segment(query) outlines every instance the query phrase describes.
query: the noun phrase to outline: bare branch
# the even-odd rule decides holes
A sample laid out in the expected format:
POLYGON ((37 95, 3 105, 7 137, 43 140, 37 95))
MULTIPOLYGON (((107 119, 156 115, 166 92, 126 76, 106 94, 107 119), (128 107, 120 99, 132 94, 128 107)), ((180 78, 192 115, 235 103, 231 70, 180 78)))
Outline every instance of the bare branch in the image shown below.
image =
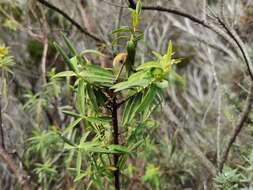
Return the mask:
POLYGON ((88 36, 94 40, 100 43, 104 43, 104 40, 103 40, 91 33, 90 33, 78 23, 70 17, 64 12, 55 6, 44 0, 37 0, 38 2, 51 9, 55 11, 60 14, 70 22, 80 31, 84 34, 88 36))
POLYGON ((229 153, 230 150, 237 137, 241 131, 243 127, 245 122, 247 121, 249 113, 250 113, 252 107, 253 101, 253 82, 251 82, 250 87, 250 92, 247 98, 244 109, 243 110, 239 120, 233 131, 233 133, 230 138, 228 143, 222 156, 220 166, 218 169, 219 172, 222 172, 224 165, 228 157, 229 153))
POLYGON ((217 18, 219 22, 224 28, 227 32, 230 37, 234 40, 240 50, 242 54, 247 67, 247 69, 249 73, 251 79, 253 82, 253 74, 251 70, 250 63, 250 62, 247 55, 246 54, 242 45, 242 43, 240 43, 240 39, 237 38, 228 27, 218 16, 217 18))

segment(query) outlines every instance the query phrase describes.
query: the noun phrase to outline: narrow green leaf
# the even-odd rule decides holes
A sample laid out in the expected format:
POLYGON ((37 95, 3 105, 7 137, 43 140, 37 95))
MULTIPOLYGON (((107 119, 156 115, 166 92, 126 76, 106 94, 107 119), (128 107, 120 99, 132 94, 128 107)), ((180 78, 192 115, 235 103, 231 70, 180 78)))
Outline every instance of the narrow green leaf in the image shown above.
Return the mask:
POLYGON ((157 52, 153 51, 152 52, 156 57, 157 58, 159 59, 157 60, 161 60, 163 58, 161 54, 157 52))
POLYGON ((80 117, 80 115, 74 112, 69 111, 65 110, 62 111, 62 112, 67 115, 75 117, 80 117))
POLYGON ((86 117, 86 120, 92 123, 97 124, 107 124, 111 122, 111 118, 109 117, 86 117))
POLYGON ((65 77, 78 76, 72 71, 65 71, 58 73, 51 78, 53 79, 63 77, 65 77))
POLYGON ((147 62, 143 64, 136 68, 137 72, 139 70, 147 69, 156 68, 161 68, 162 70, 162 66, 156 61, 151 61, 147 62))
POLYGON ((75 70, 72 66, 69 60, 69 58, 61 46, 56 42, 53 43, 56 49, 60 54, 63 58, 64 62, 66 62, 70 68, 71 70, 75 71, 75 70))
POLYGON ((79 118, 75 120, 71 123, 68 125, 64 131, 65 134, 72 130, 72 129, 84 118, 80 117, 79 118))
POLYGON ((141 6, 141 1, 139 0, 137 2, 136 8, 136 12, 139 16, 141 14, 142 4, 141 6))
POLYGON ((61 35, 62 34, 64 41, 69 50, 70 50, 71 56, 77 56, 77 52, 75 48, 74 47, 74 46, 70 40, 66 35, 66 33, 65 35, 62 31, 61 35))
POLYGON ((88 95, 94 109, 94 110, 98 111, 99 107, 98 109, 98 106, 95 94, 92 86, 91 85, 87 85, 87 89, 86 87, 88 95))
POLYGON ((69 60, 70 62, 71 68, 72 68, 74 72, 78 73, 79 72, 78 69, 78 58, 79 57, 75 56, 73 57, 69 60))
POLYGON ((108 146, 109 150, 115 151, 119 153, 125 153, 129 154, 130 152, 127 147, 119 145, 111 144, 113 145, 110 145, 108 146))
POLYGON ((77 93, 77 106, 79 111, 83 116, 85 112, 85 89, 86 85, 84 81, 83 80, 79 80, 78 88, 77 93))
POLYGON ((79 73, 81 77, 89 83, 98 83, 103 86, 108 87, 112 86, 112 85, 114 82, 115 77, 113 78, 110 76, 102 76, 98 74, 96 74, 86 71, 81 71, 83 72, 79 73))
POLYGON ((100 67, 100 66, 92 64, 87 64, 85 67, 88 72, 98 76, 105 77, 111 80, 115 80, 115 78, 114 74, 112 70, 108 70, 100 67))
POLYGON ((135 115, 138 109, 139 103, 140 105, 142 95, 140 93, 134 96, 129 99, 126 105, 123 113, 122 124, 124 126, 129 123, 131 122, 135 115))
POLYGON ((173 46, 171 41, 170 39, 168 47, 167 54, 170 60, 172 59, 173 51, 173 46))
POLYGON ((86 54, 93 54, 99 56, 105 57, 106 55, 96 50, 90 49, 89 49, 82 51, 80 54, 80 56, 82 56, 86 54))
POLYGON ((75 144, 70 141, 70 140, 60 133, 57 133, 62 140, 66 143, 72 147, 75 147, 75 144))
POLYGON ((156 93, 156 89, 152 84, 143 98, 142 97, 141 104, 139 106, 137 111, 140 112, 141 112, 146 109, 148 109, 149 105, 152 104, 154 98, 156 93))
POLYGON ((79 149, 77 152, 76 168, 76 173, 77 171, 76 176, 79 176, 81 172, 82 160, 82 153, 79 149))
POLYGON ((112 34, 121 33, 125 32, 130 33, 132 32, 132 29, 128 26, 123 26, 113 31, 112 34))
POLYGON ((77 182, 84 178, 86 175, 86 173, 81 173, 75 177, 74 182, 77 182))
POLYGON ((143 80, 133 81, 127 81, 119 83, 111 87, 112 89, 116 89, 114 91, 116 92, 129 89, 137 87, 145 88, 146 87, 151 83, 151 80, 147 79, 141 79, 143 80))

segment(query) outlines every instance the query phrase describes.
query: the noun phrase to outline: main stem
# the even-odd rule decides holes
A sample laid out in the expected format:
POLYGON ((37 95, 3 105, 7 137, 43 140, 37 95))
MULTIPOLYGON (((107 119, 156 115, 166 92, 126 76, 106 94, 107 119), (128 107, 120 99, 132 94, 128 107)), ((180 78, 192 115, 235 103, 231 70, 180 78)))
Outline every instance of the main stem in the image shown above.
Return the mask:
MULTIPOLYGON (((117 114, 118 108, 116 95, 113 99, 112 111, 112 115, 113 133, 113 143, 116 145, 120 144, 119 143, 119 138, 118 121, 118 112, 117 114)), ((114 182, 115 190, 120 190, 120 172, 118 164, 119 158, 119 154, 114 154, 114 167, 117 169, 114 172, 114 176, 115 184, 114 182)))

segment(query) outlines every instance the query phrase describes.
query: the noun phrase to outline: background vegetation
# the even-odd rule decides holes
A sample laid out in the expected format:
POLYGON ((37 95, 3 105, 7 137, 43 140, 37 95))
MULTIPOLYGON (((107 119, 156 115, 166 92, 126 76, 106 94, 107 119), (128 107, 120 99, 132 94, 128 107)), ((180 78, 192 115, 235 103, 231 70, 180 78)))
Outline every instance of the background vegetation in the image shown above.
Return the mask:
POLYGON ((142 0, 142 10, 139 16, 134 14, 136 1, 114 0, 0 0, 0 7, 0 146, 0 189, 117 189, 115 182, 115 171, 120 170, 120 189, 192 189, 207 190, 212 189, 233 190, 253 188, 253 127, 252 123, 253 83, 252 57, 253 2, 249 0, 160 0, 154 1, 142 0), (117 54, 129 52, 128 45, 131 40, 138 44, 136 48, 135 63, 140 78, 134 78, 133 72, 128 75, 124 73, 115 81, 116 71, 111 68, 117 54), (119 126, 118 143, 113 142, 112 104, 115 97, 122 106, 117 109, 119 126), (179 64, 173 64, 168 72, 162 69, 162 74, 153 63, 162 63, 164 58, 171 64, 180 59, 179 64), (135 82, 143 80, 141 70, 151 72, 149 85, 135 82), (121 165, 115 165, 115 155, 120 155, 121 165), (173 45, 173 54, 171 44, 168 49, 169 40, 173 45), (114 96, 115 90, 119 93, 114 96))

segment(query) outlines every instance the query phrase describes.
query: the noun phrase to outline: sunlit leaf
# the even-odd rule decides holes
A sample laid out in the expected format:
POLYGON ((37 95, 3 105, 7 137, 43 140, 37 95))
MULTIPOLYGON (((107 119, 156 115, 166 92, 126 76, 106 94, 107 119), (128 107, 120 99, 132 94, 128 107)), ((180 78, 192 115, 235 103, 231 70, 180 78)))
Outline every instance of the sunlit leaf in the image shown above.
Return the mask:
POLYGON ((160 66, 158 62, 154 61, 150 61, 148 62, 147 62, 143 64, 136 68, 137 72, 139 70, 145 69, 158 68, 162 68, 161 64, 160 66))
POLYGON ((58 73, 53 76, 52 79, 63 77, 68 77, 77 76, 75 72, 71 71, 64 71, 59 73, 58 73))

